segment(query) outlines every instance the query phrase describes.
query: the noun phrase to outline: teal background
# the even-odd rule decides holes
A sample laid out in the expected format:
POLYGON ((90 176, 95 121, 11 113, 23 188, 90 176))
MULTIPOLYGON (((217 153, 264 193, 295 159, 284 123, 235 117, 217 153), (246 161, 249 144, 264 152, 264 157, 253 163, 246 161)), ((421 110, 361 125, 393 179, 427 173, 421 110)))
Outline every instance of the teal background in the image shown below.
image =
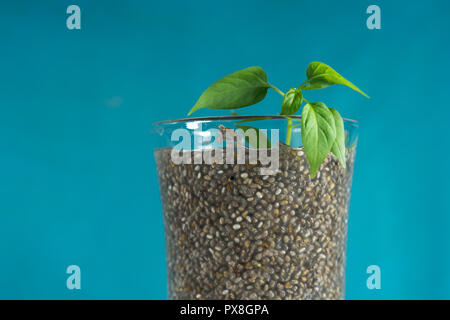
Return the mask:
MULTIPOLYGON (((449 201, 450 185, 448 121, 449 116, 450 1, 287 1, 73 1, 49 1, 3 1, 0 6, 0 299, 166 299, 166 283, 162 218, 149 129, 152 122, 184 116, 204 89, 212 82, 230 72, 253 65, 260 65, 265 69, 271 82, 285 90, 302 83, 307 64, 315 59, 330 64, 371 96, 370 101, 345 87, 331 87, 318 92, 307 92, 309 100, 319 99, 340 110, 345 117, 360 120, 360 133, 350 213, 347 272, 347 299, 450 299, 450 212, 449 201), (80 265, 82 273, 82 290, 66 289, 66 267, 71 264, 80 265), (71 3, 81 6, 82 30, 66 29, 66 9, 71 3), (382 30, 366 29, 366 9, 371 3, 381 6, 382 30), (368 290, 366 268, 374 264, 381 267, 381 290, 368 290)), ((278 112, 280 98, 272 91, 265 101, 242 112, 248 114, 269 114, 278 112)), ((198 115, 224 114, 217 111, 201 110, 198 115)))

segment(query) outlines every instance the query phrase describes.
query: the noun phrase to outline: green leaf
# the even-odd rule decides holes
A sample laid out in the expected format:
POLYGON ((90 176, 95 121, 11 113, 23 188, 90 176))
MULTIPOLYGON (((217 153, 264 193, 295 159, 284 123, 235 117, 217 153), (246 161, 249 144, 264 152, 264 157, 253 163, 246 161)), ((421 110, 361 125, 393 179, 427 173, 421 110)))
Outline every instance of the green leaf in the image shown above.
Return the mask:
POLYGON ((336 131, 335 120, 333 115, 326 105, 320 102, 313 102, 305 105, 302 112, 301 133, 306 156, 310 166, 310 172, 311 178, 314 178, 323 161, 331 150, 331 149, 336 137, 336 131))
POLYGON ((335 122, 336 132, 336 136, 333 146, 332 144, 331 152, 336 156, 343 166, 345 169, 346 165, 345 154, 346 150, 345 141, 345 134, 344 123, 342 118, 337 110, 332 108, 329 108, 329 109, 333 115, 335 122))
POLYGON ((267 148, 271 148, 271 143, 267 136, 257 128, 251 126, 238 124, 239 123, 235 123, 235 127, 239 129, 242 129, 244 133, 249 129, 253 129, 256 131, 257 137, 257 142, 255 146, 250 140, 248 136, 245 136, 245 140, 251 147, 255 148, 259 148, 260 145, 262 145, 262 140, 260 143, 260 139, 265 139, 266 144, 265 144, 267 148))
POLYGON ((299 89, 292 88, 286 92, 283 98, 281 106, 281 111, 280 115, 292 115, 296 113, 299 109, 302 103, 303 96, 301 90, 299 89))
POLYGON ((212 84, 210 87, 205 90, 188 114, 189 115, 195 111, 203 108, 218 109, 235 109, 244 107, 258 103, 265 98, 268 88, 271 87, 267 80, 266 72, 260 67, 250 67, 230 74, 212 84))
POLYGON ((309 83, 302 87, 302 89, 306 90, 326 88, 327 87, 335 84, 339 84, 347 86, 360 93, 366 97, 369 98, 367 95, 352 83, 343 77, 331 67, 323 63, 319 62, 311 62, 308 66, 306 72, 307 78, 309 83))

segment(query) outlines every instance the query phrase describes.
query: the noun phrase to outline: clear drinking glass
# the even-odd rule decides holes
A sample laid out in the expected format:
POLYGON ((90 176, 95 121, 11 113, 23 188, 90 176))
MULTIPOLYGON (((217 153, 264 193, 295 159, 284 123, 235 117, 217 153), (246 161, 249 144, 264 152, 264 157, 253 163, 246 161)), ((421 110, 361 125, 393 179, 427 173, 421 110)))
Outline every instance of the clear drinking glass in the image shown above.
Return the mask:
POLYGON ((354 120, 344 120, 346 136, 346 169, 330 152, 314 179, 310 178, 309 167, 301 142, 300 116, 229 116, 172 120, 155 123, 153 127, 159 146, 154 150, 161 194, 165 231, 169 299, 344 299, 346 245, 349 202, 358 126, 354 120), (244 143, 232 145, 225 137, 240 137, 254 127, 258 140, 241 139, 244 143), (270 163, 263 161, 263 151, 269 155, 270 163), (256 152, 258 160, 250 159, 251 152, 256 152), (290 146, 283 143, 290 134, 290 146), (278 159, 278 167, 272 164, 278 159), (292 128, 288 134, 288 124, 292 128), (270 170, 260 170, 272 166, 270 170))

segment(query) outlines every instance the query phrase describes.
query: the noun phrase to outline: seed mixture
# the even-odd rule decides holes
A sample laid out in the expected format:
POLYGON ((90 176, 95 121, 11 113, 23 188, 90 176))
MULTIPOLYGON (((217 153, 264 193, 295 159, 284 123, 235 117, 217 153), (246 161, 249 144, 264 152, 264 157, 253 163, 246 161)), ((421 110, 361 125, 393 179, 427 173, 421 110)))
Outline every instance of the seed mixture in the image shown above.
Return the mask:
POLYGON ((294 149, 286 146, 280 149, 279 172, 275 175, 260 175, 258 164, 183 164, 175 165, 171 160, 171 148, 156 149, 155 153, 162 203, 165 228, 169 299, 344 299, 345 267, 348 209, 354 158, 354 147, 347 150, 346 168, 342 167, 334 155, 329 154, 314 179, 310 179, 309 166, 302 148, 294 149))

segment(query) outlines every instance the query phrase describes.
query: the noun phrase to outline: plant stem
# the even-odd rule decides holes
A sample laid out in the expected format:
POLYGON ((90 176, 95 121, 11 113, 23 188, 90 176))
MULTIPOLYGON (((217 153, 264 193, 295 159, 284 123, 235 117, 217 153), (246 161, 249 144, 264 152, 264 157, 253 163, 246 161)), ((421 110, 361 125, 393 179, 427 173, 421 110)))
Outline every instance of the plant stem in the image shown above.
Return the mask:
POLYGON ((298 88, 299 89, 301 89, 305 84, 309 82, 309 80, 306 80, 301 84, 300 85, 298 88))
POLYGON ((273 89, 278 92, 278 93, 284 97, 284 93, 276 87, 272 85, 270 85, 272 89, 273 89))
POLYGON ((292 119, 290 118, 288 118, 287 132, 286 139, 286 144, 289 145, 290 145, 291 141, 292 127, 292 119))

